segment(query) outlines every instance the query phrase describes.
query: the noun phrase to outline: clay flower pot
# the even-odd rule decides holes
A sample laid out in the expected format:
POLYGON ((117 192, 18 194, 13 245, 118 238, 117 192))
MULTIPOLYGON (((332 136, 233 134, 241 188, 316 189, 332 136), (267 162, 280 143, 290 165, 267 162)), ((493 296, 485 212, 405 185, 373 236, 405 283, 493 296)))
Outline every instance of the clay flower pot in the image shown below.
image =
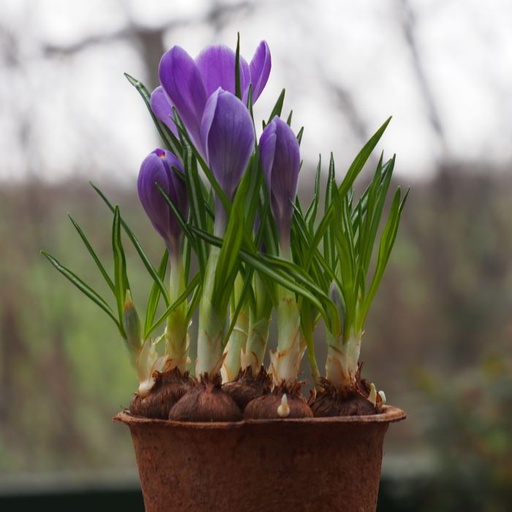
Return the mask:
POLYGON ((113 419, 129 426, 135 450, 146 512, 191 511, 197 512, 217 510, 253 512, 314 511, 375 511, 380 480, 384 437, 390 423, 405 419, 405 413, 398 408, 386 406, 380 415, 276 420, 248 420, 230 423, 193 423, 146 419, 121 412, 113 419))

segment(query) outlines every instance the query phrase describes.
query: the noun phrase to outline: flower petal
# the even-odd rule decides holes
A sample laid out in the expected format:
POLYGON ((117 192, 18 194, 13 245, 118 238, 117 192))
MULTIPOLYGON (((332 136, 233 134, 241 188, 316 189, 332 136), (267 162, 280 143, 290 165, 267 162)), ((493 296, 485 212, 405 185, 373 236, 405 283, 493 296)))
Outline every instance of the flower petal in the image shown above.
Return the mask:
POLYGON ((272 210, 281 237, 288 237, 293 213, 293 208, 292 204, 295 200, 298 186, 298 177, 300 165, 300 149, 296 136, 286 122, 276 116, 264 130, 260 138, 260 151, 262 167, 270 197, 272 210))
POLYGON ((159 71, 160 83, 176 109, 195 145, 200 143, 200 130, 201 120, 207 97, 205 87, 201 73, 194 60, 185 50, 178 46, 174 47, 163 55, 160 62, 159 71))
POLYGON ((163 149, 157 148, 145 158, 141 166, 138 178, 137 187, 140 201, 154 228, 163 238, 170 251, 176 251, 179 247, 180 241, 182 236, 181 227, 158 187, 159 186, 163 189, 182 214, 186 215, 188 208, 188 201, 184 181, 177 176, 176 171, 183 172, 181 164, 174 154, 163 149))
POLYGON ((250 81, 253 87, 252 94, 252 98, 253 104, 257 100, 264 88, 268 80, 271 68, 271 56, 269 48, 266 42, 262 41, 259 45, 250 63, 250 81))
POLYGON ((174 135, 178 137, 178 131, 173 119, 174 115, 172 108, 172 104, 161 86, 159 86, 151 93, 150 102, 151 109, 156 117, 167 126, 174 135))
MULTIPOLYGON (((236 93, 235 69, 236 65, 236 55, 234 51, 228 47, 223 45, 214 45, 206 48, 200 53, 196 59, 196 63, 202 75, 208 97, 216 91, 219 87, 234 94, 236 93)), ((249 87, 250 75, 249 64, 240 56, 240 81, 242 94, 246 93, 249 87)))
POLYGON ((255 136, 252 119, 246 106, 233 94, 219 88, 208 100, 203 117, 201 131, 203 141, 209 166, 222 188, 229 198, 232 198, 244 171, 254 150, 255 136))
POLYGON ((260 158, 263 172, 269 194, 270 194, 272 183, 272 173, 273 169, 277 138, 276 129, 277 129, 276 124, 272 121, 264 129, 259 141, 260 153, 260 158))

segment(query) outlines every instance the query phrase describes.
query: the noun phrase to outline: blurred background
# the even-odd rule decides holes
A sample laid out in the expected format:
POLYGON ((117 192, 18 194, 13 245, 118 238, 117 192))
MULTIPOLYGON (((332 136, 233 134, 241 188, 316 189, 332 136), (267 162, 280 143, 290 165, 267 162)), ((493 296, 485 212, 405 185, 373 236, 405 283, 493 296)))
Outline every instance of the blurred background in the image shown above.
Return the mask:
MULTIPOLYGON (((160 143, 145 106, 122 74, 126 72, 154 88, 160 55, 176 43, 195 56, 207 44, 224 43, 234 48, 239 31, 243 56, 250 59, 259 41, 265 38, 272 52, 273 72, 254 113, 259 120, 268 114, 283 86, 287 91, 285 110, 294 109, 294 128, 305 126, 301 194, 308 198, 319 153, 326 162, 333 151, 340 177, 361 146, 390 115, 394 117, 378 148, 388 157, 397 154, 396 184, 411 189, 394 254, 369 320, 362 355, 364 374, 386 392, 389 402, 406 410, 408 421, 390 427, 384 460, 382 510, 454 510, 494 512, 512 510, 512 29, 512 4, 506 0, 359 0, 75 0, 0 0, 0 406, 0 497, 53 489, 135 488, 138 483, 129 433, 110 418, 130 401, 137 382, 119 336, 110 320, 51 268, 38 251, 49 250, 90 282, 100 281, 66 213, 78 220, 100 253, 110 254, 110 215, 87 181, 106 191, 156 261, 163 249, 144 216, 134 191, 140 161, 160 143)), ((133 257, 133 282, 144 291, 143 272, 133 257)))

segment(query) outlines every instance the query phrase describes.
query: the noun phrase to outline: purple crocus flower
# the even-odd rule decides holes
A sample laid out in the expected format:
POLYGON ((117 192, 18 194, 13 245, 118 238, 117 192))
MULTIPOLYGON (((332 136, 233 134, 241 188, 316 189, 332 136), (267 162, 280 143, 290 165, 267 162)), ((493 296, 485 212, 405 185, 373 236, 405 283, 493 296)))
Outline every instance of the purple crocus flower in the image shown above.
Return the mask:
MULTIPOLYGON (((215 45, 205 48, 195 60, 184 50, 176 45, 163 55, 159 67, 159 77, 167 98, 176 108, 192 140, 198 149, 203 153, 205 149, 200 137, 201 123, 207 100, 219 87, 235 95, 236 90, 235 71, 236 55, 234 51, 224 45, 215 45)), ((267 44, 263 40, 258 47, 250 64, 240 57, 240 83, 243 102, 247 100, 250 84, 253 85, 252 100, 256 101, 266 84, 269 76, 271 65, 270 51, 267 44)))
MULTIPOLYGON (((236 65, 236 55, 234 51, 228 47, 223 45, 208 46, 199 54, 195 60, 202 77, 207 96, 213 94, 219 87, 234 94, 236 93, 235 67, 236 65)), ((250 68, 246 61, 241 56, 240 61, 240 83, 242 92, 247 92, 250 81, 250 68)))
POLYGON ((280 245, 283 250, 288 251, 291 223, 293 212, 293 203, 296 197, 298 184, 298 177, 300 165, 300 151, 297 138, 287 123, 276 116, 265 128, 260 138, 259 144, 262 168, 264 174, 269 195, 272 212, 274 216, 280 239, 280 245))
POLYGON ((178 131, 173 119, 174 117, 173 107, 172 103, 166 95, 162 87, 159 86, 152 91, 150 98, 150 103, 151 109, 156 117, 167 126, 172 133, 177 137, 178 135, 178 131))
MULTIPOLYGON (((271 57, 269 48, 266 42, 262 41, 257 48, 253 57, 250 63, 250 81, 253 87, 252 94, 252 98, 253 104, 258 99, 266 84, 271 70, 271 57)), ((244 93, 243 98, 244 102, 247 100, 246 95, 248 91, 244 93)))
MULTIPOLYGON (((230 92, 218 88, 210 97, 205 106, 201 127, 201 138, 204 144, 207 163, 219 184, 229 199, 233 199, 234 194, 254 150, 255 140, 255 134, 251 115, 240 99, 230 92)), ((220 212, 217 207, 219 218, 224 219, 223 208, 220 212)), ((223 228, 223 219, 221 223, 219 227, 223 228)))
POLYGON ((220 88, 209 97, 205 108, 201 126, 201 137, 205 145, 207 163, 227 196, 232 199, 244 171, 254 150, 255 138, 254 126, 249 112, 243 103, 234 95, 220 88))
POLYGON ((176 173, 183 173, 182 165, 174 154, 166 150, 157 148, 145 158, 141 165, 137 185, 139 197, 142 205, 155 229, 163 238, 171 255, 178 255, 183 234, 179 223, 158 186, 164 191, 183 216, 187 216, 188 206, 188 200, 184 181, 176 173))

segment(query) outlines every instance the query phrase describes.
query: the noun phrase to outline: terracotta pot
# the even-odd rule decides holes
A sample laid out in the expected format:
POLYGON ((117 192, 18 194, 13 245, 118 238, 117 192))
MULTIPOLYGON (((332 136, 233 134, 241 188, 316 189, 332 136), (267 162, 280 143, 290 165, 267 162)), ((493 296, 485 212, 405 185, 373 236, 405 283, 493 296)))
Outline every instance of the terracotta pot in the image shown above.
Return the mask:
POLYGON ((380 480, 384 437, 390 423, 405 419, 404 411, 387 405, 382 414, 362 417, 349 417, 273 420, 252 420, 233 423, 191 423, 146 419, 132 416, 124 411, 113 419, 129 425, 135 450, 146 512, 192 511, 246 512, 375 511, 380 480))

